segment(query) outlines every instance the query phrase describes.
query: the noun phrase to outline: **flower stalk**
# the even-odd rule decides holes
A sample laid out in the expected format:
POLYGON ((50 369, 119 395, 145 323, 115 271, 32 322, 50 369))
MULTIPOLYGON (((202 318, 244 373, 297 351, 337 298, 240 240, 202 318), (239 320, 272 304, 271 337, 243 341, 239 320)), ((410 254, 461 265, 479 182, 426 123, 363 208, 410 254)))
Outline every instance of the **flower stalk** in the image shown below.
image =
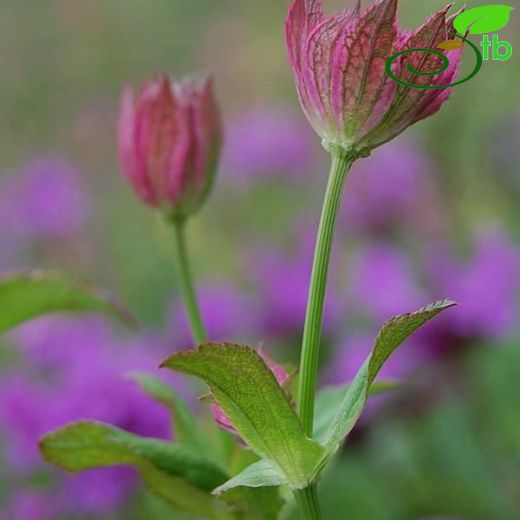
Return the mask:
POLYGON ((303 520, 322 520, 323 518, 320 508, 317 493, 317 488, 315 484, 294 492, 294 496, 302 515, 303 520))
POLYGON ((314 407, 315 393, 318 369, 319 351, 322 327, 324 305, 327 285, 329 266, 336 220, 347 175, 355 159, 354 155, 338 147, 331 151, 331 167, 322 210, 316 241, 307 305, 302 343, 300 365, 300 374, 298 392, 298 410, 305 433, 311 438, 313 433, 314 407))
POLYGON ((207 340, 207 334, 203 322, 198 304, 189 262, 185 234, 185 220, 175 219, 173 223, 175 240, 177 252, 177 274, 182 297, 188 318, 194 342, 199 344, 207 340))

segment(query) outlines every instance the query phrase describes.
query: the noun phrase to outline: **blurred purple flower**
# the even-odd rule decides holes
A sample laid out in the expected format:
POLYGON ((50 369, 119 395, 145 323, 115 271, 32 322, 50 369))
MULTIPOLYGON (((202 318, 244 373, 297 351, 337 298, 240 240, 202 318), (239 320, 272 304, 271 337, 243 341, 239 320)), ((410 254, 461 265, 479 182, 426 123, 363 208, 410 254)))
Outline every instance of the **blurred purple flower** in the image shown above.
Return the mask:
POLYGON ((431 219, 435 219, 435 212, 431 208, 434 198, 433 190, 430 180, 431 166, 419 147, 410 141, 401 139, 388 144, 372 153, 370 157, 355 164, 347 182, 347 188, 341 215, 349 229, 353 228, 364 232, 371 231, 386 231, 405 224, 423 229, 432 227, 431 219))
POLYGON ((112 468, 103 468, 86 471, 64 481, 59 493, 60 497, 61 509, 64 513, 72 514, 79 511, 89 515, 102 515, 115 511, 128 500, 128 496, 135 488, 137 481, 136 474, 123 467, 114 467, 112 468))
POLYGON ((486 231, 479 236, 472 256, 465 260, 458 259, 445 247, 438 247, 429 253, 430 284, 436 297, 450 297, 460 304, 455 310, 438 318, 428 330, 435 334, 448 338, 497 340, 510 333, 518 324, 517 320, 520 288, 520 249, 509 240, 501 231, 486 231))
POLYGON ((247 185, 250 181, 264 178, 299 178, 313 166, 315 160, 313 135, 304 120, 292 113, 282 109, 258 107, 239 114, 230 120, 226 133, 226 141, 221 168, 224 178, 228 177, 229 182, 247 185))
MULTIPOLYGON (((153 371, 166 353, 154 337, 141 337, 133 341, 123 341, 114 334, 102 318, 69 318, 53 317, 39 319, 20 328, 12 338, 19 344, 24 359, 23 366, 10 368, 8 375, 3 375, 1 384, 0 423, 7 440, 6 456, 10 471, 25 477, 44 466, 37 449, 38 440, 41 435, 68 422, 81 419, 90 419, 108 422, 126 430, 142 435, 170 439, 170 418, 167 411, 144 395, 134 383, 125 378, 125 373, 135 370, 153 371)), ((102 469, 61 480, 62 491, 53 492, 51 502, 61 510, 74 508, 89 513, 116 509, 126 499, 134 481, 133 472, 126 469, 102 469)))
POLYGON ((10 498, 7 508, 7 518, 10 520, 51 520, 56 518, 56 512, 54 507, 48 496, 43 491, 29 490, 25 490, 14 493, 10 498))
MULTIPOLYGON (((328 384, 346 384, 352 381, 373 347, 375 337, 377 333, 375 330, 373 333, 361 333, 351 336, 344 341, 335 352, 324 377, 328 384)), ((384 379, 399 380, 403 379, 417 367, 420 361, 420 350, 415 342, 408 340, 384 365, 377 379, 384 379)))
POLYGON ((83 225, 88 211, 88 200, 76 171, 71 165, 59 159, 40 159, 27 164, 0 185, 0 231, 15 234, 24 239, 32 239, 42 237, 52 237, 61 238, 78 232, 83 225))
POLYGON ((11 335, 18 344, 21 351, 40 370, 44 370, 54 376, 69 373, 77 367, 81 371, 85 363, 97 363, 100 356, 111 352, 114 347, 114 336, 110 325, 106 319, 99 317, 83 317, 79 319, 64 319, 60 316, 50 316, 29 322, 15 330, 11 335))
MULTIPOLYGON (((374 340, 377 334, 377 328, 370 333, 365 332, 351 335, 335 350, 323 377, 323 382, 328 385, 345 385, 351 383, 372 349, 374 344, 374 340)), ((386 361, 376 380, 399 381, 405 382, 412 373, 423 364, 425 351, 421 348, 421 344, 412 339, 410 339, 405 343, 386 361)), ((356 427, 357 429, 371 419, 377 410, 392 398, 392 393, 370 397, 360 422, 356 427)))
MULTIPOLYGON (((301 233, 295 251, 264 250, 254 251, 250 256, 251 274, 256 282, 258 298, 262 306, 260 313, 262 331, 270 335, 277 336, 299 337, 303 326, 305 316, 310 275, 312 266, 314 236, 308 229, 301 233)), ((331 268, 331 280, 326 297, 323 328, 325 334, 329 334, 339 322, 343 309, 343 300, 335 288, 334 279, 338 273, 333 251, 333 256, 331 268)))
POLYGON ((425 304, 427 299, 423 294, 416 281, 412 267, 406 255, 393 246, 382 241, 373 243, 358 251, 354 259, 353 267, 349 272, 350 286, 349 295, 354 307, 373 320, 378 324, 391 317, 400 313, 412 311, 425 304))
MULTIPOLYGON (((206 327, 209 339, 213 341, 235 341, 244 342, 248 338, 254 339, 259 329, 258 314, 254 301, 248 294, 226 283, 214 281, 198 284, 197 294, 204 323, 206 327)), ((179 301, 175 301, 169 314, 170 318, 171 340, 175 349, 183 349, 193 347, 193 342, 189 324, 183 303, 179 301)))
POLYGON ((36 467, 40 462, 37 446, 39 436, 44 433, 45 414, 40 411, 40 403, 44 403, 46 408, 52 398, 52 392, 43 384, 35 382, 27 375, 18 373, 3 377, 1 384, 0 417, 1 429, 6 437, 7 445, 5 452, 5 459, 11 471, 26 475, 36 467))

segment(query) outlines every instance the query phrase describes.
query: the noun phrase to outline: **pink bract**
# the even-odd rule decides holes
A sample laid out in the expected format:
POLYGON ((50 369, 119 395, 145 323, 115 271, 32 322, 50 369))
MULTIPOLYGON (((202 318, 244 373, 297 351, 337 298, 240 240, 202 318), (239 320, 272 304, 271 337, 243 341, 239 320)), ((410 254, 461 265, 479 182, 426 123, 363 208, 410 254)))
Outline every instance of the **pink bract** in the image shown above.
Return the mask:
MULTIPOLYGON (((378 0, 363 12, 359 2, 353 8, 336 13, 329 17, 324 15, 322 0, 293 0, 286 21, 286 39, 290 62, 295 76, 297 88, 302 107, 310 123, 321 137, 326 148, 339 147, 359 155, 368 155, 372 149, 394 138, 409 126, 437 112, 450 95, 451 88, 433 90, 412 88, 398 84, 387 75, 385 68, 387 62, 394 54, 407 49, 436 49, 440 43, 450 38, 449 34, 453 31, 451 18, 447 18, 448 5, 430 17, 418 29, 406 30, 397 25, 397 0, 378 0)), ((449 60, 449 67, 441 74, 417 76, 407 69, 407 65, 423 73, 439 70, 442 64, 440 57, 431 53, 417 52, 406 54, 395 60, 392 70, 402 81, 422 86, 435 86, 450 84, 457 74, 462 50, 442 51, 449 60)))
POLYGON ((221 144, 221 126, 219 114, 214 98, 211 78, 207 77, 201 81, 186 79, 174 83, 165 75, 147 83, 136 97, 130 87, 126 87, 122 96, 118 130, 118 145, 120 162, 124 173, 138 195, 146 204, 162 210, 169 216, 182 218, 197 210, 211 188, 221 144))

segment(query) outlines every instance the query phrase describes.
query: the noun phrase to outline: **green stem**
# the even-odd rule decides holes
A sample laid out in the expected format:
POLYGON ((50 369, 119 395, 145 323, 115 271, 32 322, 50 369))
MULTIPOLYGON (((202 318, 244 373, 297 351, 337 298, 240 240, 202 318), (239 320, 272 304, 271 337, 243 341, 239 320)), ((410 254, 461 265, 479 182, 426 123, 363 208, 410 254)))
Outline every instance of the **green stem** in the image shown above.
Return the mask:
POLYGON ((304 430, 310 438, 313 434, 314 406, 323 313, 328 274, 335 224, 346 177, 354 160, 352 156, 344 151, 333 151, 332 156, 332 162, 318 230, 308 297, 302 344, 299 377, 298 400, 298 410, 304 430))
POLYGON ((294 496, 302 516, 302 520, 322 520, 322 514, 319 505, 316 485, 312 485, 303 489, 294 491, 294 496))
POLYGON ((173 222, 175 234, 175 240, 177 248, 177 267, 179 283, 182 296, 188 317, 193 339, 198 345, 206 340, 207 336, 197 301, 187 253, 187 248, 184 230, 185 221, 177 220, 173 222))

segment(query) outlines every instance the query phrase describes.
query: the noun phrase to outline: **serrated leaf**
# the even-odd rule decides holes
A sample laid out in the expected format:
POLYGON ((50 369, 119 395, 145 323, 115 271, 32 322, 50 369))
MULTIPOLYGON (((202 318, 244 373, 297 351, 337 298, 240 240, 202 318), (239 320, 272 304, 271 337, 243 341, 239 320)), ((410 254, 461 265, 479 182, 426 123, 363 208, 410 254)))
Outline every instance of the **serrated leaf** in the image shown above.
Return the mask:
POLYGON ((273 464, 266 460, 261 460, 252 464, 246 468, 240 473, 229 480, 214 490, 213 493, 218 495, 236 487, 264 487, 277 486, 287 484, 285 477, 273 464))
POLYGON ((453 22, 454 27, 458 33, 463 35, 469 30, 469 34, 482 34, 495 32, 507 26, 510 19, 510 12, 515 8, 505 5, 488 5, 474 8, 464 11, 455 18, 453 22))
POLYGON ((136 382, 147 395, 167 408, 171 413, 173 418, 176 441, 183 445, 209 457, 213 458, 209 444, 194 415, 191 410, 173 388, 160 379, 140 372, 132 372, 127 376, 136 382))
POLYGON ((52 272, 33 271, 12 273, 0 277, 0 332, 4 332, 26 321, 48 313, 59 312, 101 312, 115 317, 129 326, 136 327, 136 322, 132 315, 119 303, 112 297, 105 292, 94 288, 87 284, 73 281, 64 275, 52 272))
MULTIPOLYGON (((349 389, 350 385, 342 385, 340 386, 331 386, 323 388, 317 393, 315 406, 316 412, 314 422, 314 437, 319 440, 323 438, 325 434, 335 419, 339 405, 349 389)), ((369 392, 369 396, 383 394, 394 390, 399 387, 398 381, 390 381, 384 380, 382 381, 375 381, 370 387, 369 392)))
POLYGON ((375 342, 374 348, 358 372, 354 380, 349 387, 339 407, 332 423, 323 437, 322 441, 326 449, 328 458, 337 451, 341 443, 355 425, 362 411, 368 396, 369 390, 382 366, 393 352, 412 334, 423 325, 443 311, 455 305, 453 301, 443 300, 423 308, 415 312, 401 315, 388 320, 383 326, 375 342))
POLYGON ((244 440, 261 458, 269 460, 286 478, 289 485, 294 488, 304 487, 314 478, 323 454, 323 448, 304 434, 300 421, 290 404, 287 396, 263 360, 254 349, 243 345, 208 343, 200 345, 198 349, 176 353, 165 361, 162 366, 201 378, 207 383, 216 402, 222 408, 244 440))
POLYGON ((188 483, 204 491, 210 491, 227 480, 225 473, 211 461, 181 445, 155 439, 141 437, 104 423, 91 421, 79 421, 47 434, 41 439, 40 450, 47 461, 57 466, 72 472, 77 472, 96 467, 119 465, 132 465, 139 468, 144 461, 152 465, 159 470, 173 476, 181 477, 188 483))

